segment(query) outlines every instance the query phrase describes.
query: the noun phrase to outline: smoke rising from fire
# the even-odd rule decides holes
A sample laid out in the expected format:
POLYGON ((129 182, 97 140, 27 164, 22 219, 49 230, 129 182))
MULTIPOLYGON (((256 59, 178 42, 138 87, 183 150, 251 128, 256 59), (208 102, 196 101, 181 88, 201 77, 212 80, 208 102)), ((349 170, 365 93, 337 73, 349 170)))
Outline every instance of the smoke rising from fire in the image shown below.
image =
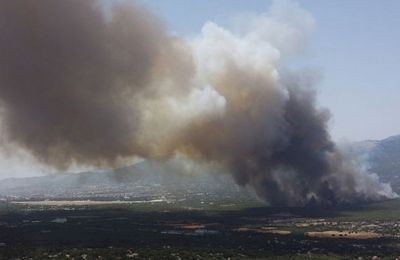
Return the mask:
POLYGON ((179 40, 167 34, 161 23, 142 7, 114 6, 108 19, 96 1, 69 0, 60 2, 51 0, 37 1, 0 1, 0 32, 2 39, 0 46, 0 92, 3 111, 3 124, 7 139, 28 150, 41 162, 64 168, 73 162, 88 164, 109 164, 124 156, 145 155, 146 149, 138 143, 137 133, 140 123, 140 95, 151 96, 154 91, 152 84, 158 81, 181 85, 191 74, 191 62, 186 63, 185 52, 178 50, 179 40))
POLYGON ((271 204, 287 205, 304 204, 312 202, 330 204, 352 202, 360 200, 376 200, 395 196, 388 185, 381 184, 375 176, 364 171, 332 142, 327 129, 329 111, 317 107, 313 87, 313 76, 284 70, 284 61, 302 52, 306 47, 314 25, 312 17, 294 3, 276 0, 268 13, 244 19, 236 30, 230 31, 210 22, 204 26, 200 35, 194 39, 186 40, 169 34, 162 22, 137 3, 115 6, 106 14, 95 1, 65 0, 19 1, 5 0, 0 3, 0 101, 2 112, 2 130, 7 142, 27 150, 40 162, 61 169, 69 168, 70 164, 104 166, 115 166, 121 159, 134 157, 147 158, 181 156, 220 165, 233 175, 238 184, 251 186, 259 196, 271 204))

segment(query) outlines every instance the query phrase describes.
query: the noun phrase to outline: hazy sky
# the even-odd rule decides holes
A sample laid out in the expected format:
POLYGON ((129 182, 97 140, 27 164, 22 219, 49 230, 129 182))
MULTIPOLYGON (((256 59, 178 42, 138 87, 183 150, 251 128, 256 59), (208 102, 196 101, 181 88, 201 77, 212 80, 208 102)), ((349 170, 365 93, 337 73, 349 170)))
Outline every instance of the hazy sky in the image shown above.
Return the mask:
MULTIPOLYGON (((400 22, 400 1, 394 0, 344 0, 330 1, 302 0, 297 2, 314 16, 316 23, 316 31, 313 37, 310 49, 303 59, 303 63, 321 72, 322 78, 318 85, 319 97, 320 104, 329 108, 334 116, 331 122, 332 136, 337 140, 346 139, 352 141, 368 139, 381 139, 391 135, 400 134, 400 122, 396 113, 400 110, 400 90, 397 76, 400 72, 400 30, 398 26, 400 22)), ((167 22, 170 30, 178 34, 188 36, 195 35, 200 31, 203 24, 208 21, 212 21, 222 24, 227 24, 238 15, 249 14, 259 14, 267 11, 271 1, 265 0, 224 0, 202 1, 172 0, 141 0, 167 22)))
MULTIPOLYGON (((316 25, 316 30, 311 41, 311 46, 301 59, 300 66, 307 67, 320 72, 322 78, 318 84, 319 100, 320 105, 328 107, 333 115, 330 126, 333 137, 337 140, 346 139, 352 141, 371 139, 381 139, 391 135, 400 134, 400 121, 396 115, 400 108, 400 90, 398 84, 398 76, 400 65, 400 31, 398 27, 400 20, 398 13, 400 9, 400 1, 394 0, 342 0, 330 1, 308 0, 298 0, 299 5, 307 10, 313 15, 316 25)), ((259 14, 267 11, 272 1, 266 0, 212 0, 208 1, 168 0, 137 0, 143 2, 155 13, 165 20, 170 31, 188 38, 198 34, 206 21, 213 21, 221 25, 228 25, 239 16, 250 14, 259 14)), ((28 162, 21 162, 17 157, 10 159, 0 155, 0 178, 36 175, 40 173, 40 169, 32 169, 32 165, 28 162)), ((119 0, 102 0, 106 7, 119 0)))

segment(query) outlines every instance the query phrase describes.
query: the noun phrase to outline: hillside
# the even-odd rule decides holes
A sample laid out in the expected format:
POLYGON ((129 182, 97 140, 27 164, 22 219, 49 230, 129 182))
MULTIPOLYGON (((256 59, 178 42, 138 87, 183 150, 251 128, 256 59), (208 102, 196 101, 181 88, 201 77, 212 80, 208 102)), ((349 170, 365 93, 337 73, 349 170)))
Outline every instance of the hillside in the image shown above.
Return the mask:
POLYGON ((379 141, 371 141, 371 140, 355 143, 354 146, 355 149, 358 154, 362 154, 366 160, 368 164, 368 169, 372 172, 376 173, 380 178, 383 182, 387 182, 391 184, 394 191, 398 193, 400 192, 400 135, 396 135, 379 141))
MULTIPOLYGON (((199 169, 190 167, 183 161, 175 160, 167 161, 145 161, 123 168, 111 171, 86 172, 75 174, 57 174, 39 177, 23 178, 17 179, 13 178, 0 181, 0 197, 7 197, 23 199, 40 199, 47 198, 54 199, 73 198, 102 199, 121 199, 173 197, 202 195, 206 195, 218 197, 254 199, 254 195, 248 190, 235 184, 229 175, 214 173, 210 174, 198 173, 199 169)), ((353 151, 367 161, 369 170, 377 174, 383 182, 391 183, 393 190, 400 194, 400 135, 377 141, 365 141, 352 144, 353 151)))
POLYGON ((185 200, 212 201, 217 198, 231 200, 245 200, 256 201, 255 196, 248 190, 235 184, 230 176, 221 174, 196 174, 196 169, 188 168, 187 163, 178 160, 162 161, 145 161, 123 168, 112 171, 86 172, 74 174, 57 174, 39 177, 23 178, 17 179, 13 178, 0 181, 0 198, 19 199, 25 200, 46 199, 85 199, 108 200, 165 200, 172 201, 185 200))

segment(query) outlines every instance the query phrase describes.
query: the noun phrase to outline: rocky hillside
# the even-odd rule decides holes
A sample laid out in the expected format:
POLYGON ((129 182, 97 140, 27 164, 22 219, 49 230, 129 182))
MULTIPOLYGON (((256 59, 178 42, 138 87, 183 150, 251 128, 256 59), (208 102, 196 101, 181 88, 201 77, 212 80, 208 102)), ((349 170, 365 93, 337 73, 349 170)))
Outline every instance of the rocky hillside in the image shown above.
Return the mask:
POLYGON ((368 163, 368 167, 371 172, 378 174, 380 178, 383 182, 387 182, 391 184, 393 189, 398 193, 400 193, 400 135, 396 135, 382 140, 376 141, 367 141, 359 142, 354 144, 354 149, 365 158, 368 163))

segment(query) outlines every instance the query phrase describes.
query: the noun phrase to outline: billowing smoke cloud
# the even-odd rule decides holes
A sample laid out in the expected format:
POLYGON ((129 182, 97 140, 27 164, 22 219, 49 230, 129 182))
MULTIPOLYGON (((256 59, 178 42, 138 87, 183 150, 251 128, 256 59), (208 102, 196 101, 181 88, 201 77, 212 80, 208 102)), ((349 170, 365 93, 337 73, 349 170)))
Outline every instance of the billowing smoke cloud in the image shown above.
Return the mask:
POLYGON ((191 40, 180 39, 169 34, 160 21, 139 5, 117 5, 107 14, 93 1, 68 0, 60 2, 51 0, 25 1, 3 0, 0 4, 0 94, 4 135, 8 141, 29 151, 38 161, 63 169, 74 163, 84 165, 115 165, 120 159, 136 157, 146 158, 183 156, 221 166, 233 175, 238 184, 251 186, 259 196, 272 205, 295 205, 312 203, 331 204, 383 199, 395 196, 388 185, 380 183, 376 176, 368 173, 332 142, 327 129, 329 112, 316 106, 312 75, 283 70, 283 63, 303 51, 313 30, 314 22, 310 15, 295 4, 285 1, 276 1, 268 13, 239 20, 236 30, 230 31, 210 22, 203 27, 201 35, 191 40))
POLYGON ((47 0, 39 1, 32 0, 22 1, 0 0, 0 93, 3 112, 3 125, 8 139, 30 151, 41 162, 63 168, 74 162, 86 164, 112 164, 120 157, 136 155, 146 156, 146 148, 139 143, 137 135, 140 123, 139 105, 141 96, 149 97, 153 95, 153 82, 170 82, 176 90, 191 74, 190 56, 181 51, 183 43, 166 33, 161 22, 140 6, 130 7, 120 5, 114 7, 109 15, 104 14, 98 1, 91 0, 87 1, 76 0, 58 1, 47 0))

